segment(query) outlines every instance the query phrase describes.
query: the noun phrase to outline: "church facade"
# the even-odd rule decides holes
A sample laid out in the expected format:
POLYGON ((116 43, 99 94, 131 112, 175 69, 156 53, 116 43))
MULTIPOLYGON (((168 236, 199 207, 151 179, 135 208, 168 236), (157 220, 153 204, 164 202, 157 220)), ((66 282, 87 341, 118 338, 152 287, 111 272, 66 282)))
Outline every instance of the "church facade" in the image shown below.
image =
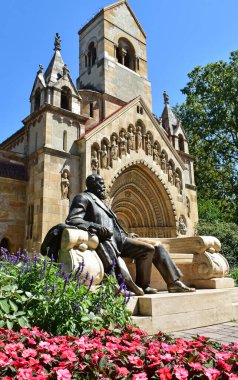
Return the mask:
POLYGON ((92 173, 98 173, 104 177, 108 193, 107 202, 117 215, 121 223, 128 232, 132 231, 144 237, 175 237, 179 235, 192 236, 198 219, 196 191, 193 169, 193 159, 189 152, 188 144, 184 130, 170 107, 168 95, 164 92, 164 109, 160 118, 153 115, 151 85, 148 79, 146 47, 146 35, 127 1, 121 0, 103 9, 79 31, 79 77, 74 85, 69 70, 62 57, 60 36, 56 33, 53 56, 46 70, 40 65, 33 86, 30 97, 31 108, 30 113, 23 121, 23 127, 0 144, 0 239, 1 245, 15 251, 20 247, 38 251, 45 234, 53 225, 64 222, 68 212, 70 203, 75 195, 85 189, 85 178, 92 173))

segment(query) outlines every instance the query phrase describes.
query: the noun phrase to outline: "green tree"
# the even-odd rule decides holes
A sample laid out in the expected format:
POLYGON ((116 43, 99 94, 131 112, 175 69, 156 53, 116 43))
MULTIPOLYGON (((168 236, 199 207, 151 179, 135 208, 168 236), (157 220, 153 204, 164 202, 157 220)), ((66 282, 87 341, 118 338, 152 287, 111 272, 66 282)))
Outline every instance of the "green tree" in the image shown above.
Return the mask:
POLYGON ((238 177, 237 173, 238 163, 238 51, 230 53, 229 62, 221 61, 211 63, 203 67, 199 66, 194 68, 194 70, 188 74, 189 82, 182 91, 186 98, 185 102, 181 105, 176 107, 176 111, 181 120, 187 134, 190 145, 190 152, 195 158, 195 176, 198 189, 199 204, 202 205, 204 201, 212 200, 211 204, 215 204, 219 212, 215 212, 216 215, 222 216, 223 220, 238 222, 238 177))

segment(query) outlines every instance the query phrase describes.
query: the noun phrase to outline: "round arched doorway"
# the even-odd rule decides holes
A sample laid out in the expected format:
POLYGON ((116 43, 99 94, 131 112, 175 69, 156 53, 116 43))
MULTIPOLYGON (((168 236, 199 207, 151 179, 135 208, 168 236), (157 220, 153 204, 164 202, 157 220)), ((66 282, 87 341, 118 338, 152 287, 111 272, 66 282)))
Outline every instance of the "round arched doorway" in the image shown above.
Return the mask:
POLYGON ((136 164, 127 168, 116 178, 111 187, 109 194, 111 207, 116 214, 123 227, 129 232, 134 232, 144 237, 176 237, 176 223, 175 216, 169 196, 159 178, 146 166, 142 164, 136 164))

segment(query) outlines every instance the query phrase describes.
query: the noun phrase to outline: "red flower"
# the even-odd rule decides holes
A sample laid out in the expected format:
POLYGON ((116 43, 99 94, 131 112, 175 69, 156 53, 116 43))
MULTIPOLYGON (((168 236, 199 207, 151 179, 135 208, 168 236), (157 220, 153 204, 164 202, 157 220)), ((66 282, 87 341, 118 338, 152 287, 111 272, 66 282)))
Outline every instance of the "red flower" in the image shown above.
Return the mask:
POLYGON ((232 365, 231 365, 227 363, 222 360, 218 360, 217 365, 217 367, 224 369, 226 371, 230 372, 232 368, 232 365))
POLYGON ((204 373, 208 378, 210 380, 214 380, 220 375, 220 371, 216 370, 218 369, 210 368, 206 368, 205 370, 204 368, 204 373))
POLYGON ((160 379, 163 380, 170 380, 172 379, 172 375, 170 371, 170 368, 165 366, 163 367, 157 371, 157 375, 158 374, 160 379))
POLYGON ((119 373, 117 374, 124 376, 128 376, 126 375, 130 373, 129 372, 126 367, 120 367, 116 365, 115 364, 115 370, 119 373))
POLYGON ((5 353, 0 352, 0 367, 4 367, 10 364, 11 364, 12 360, 7 357, 7 355, 3 354, 5 353))

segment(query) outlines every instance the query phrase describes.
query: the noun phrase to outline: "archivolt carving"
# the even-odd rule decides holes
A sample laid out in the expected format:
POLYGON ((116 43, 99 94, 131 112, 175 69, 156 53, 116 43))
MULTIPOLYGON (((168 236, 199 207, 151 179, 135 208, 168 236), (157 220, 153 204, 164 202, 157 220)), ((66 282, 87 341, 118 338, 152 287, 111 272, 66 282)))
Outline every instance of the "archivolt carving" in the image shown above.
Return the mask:
MULTIPOLYGON (((139 150, 144 150, 146 155, 152 157, 157 167, 161 169, 163 172, 168 174, 168 182, 177 188, 180 194, 182 191, 182 176, 180 168, 175 168, 175 164, 172 160, 168 161, 168 156, 165 150, 161 151, 161 147, 158 141, 154 141, 154 137, 151 131, 146 131, 146 127, 142 121, 138 120, 134 127, 131 123, 126 130, 125 128, 120 128, 119 135, 114 132, 110 136, 109 140, 104 137, 101 141, 100 160, 99 166, 103 169, 108 169, 113 167, 115 162, 119 159, 123 160, 125 156, 128 158, 132 150, 140 154, 139 150)), ((95 173, 95 160, 91 160, 94 167, 92 169, 95 173)), ((92 143, 92 147, 99 143, 92 143)), ((98 152, 96 157, 99 159, 98 152)), ((91 151, 96 151, 92 148, 91 151)))
POLYGON ((168 227, 172 230, 171 234, 175 236, 176 232, 176 224, 177 220, 176 216, 175 207, 171 199, 171 195, 162 183, 162 179, 155 169, 143 160, 136 160, 126 165, 117 172, 108 188, 110 200, 109 206, 115 211, 122 224, 128 229, 132 228, 136 231, 140 231, 147 236, 157 233, 160 227, 168 227))

